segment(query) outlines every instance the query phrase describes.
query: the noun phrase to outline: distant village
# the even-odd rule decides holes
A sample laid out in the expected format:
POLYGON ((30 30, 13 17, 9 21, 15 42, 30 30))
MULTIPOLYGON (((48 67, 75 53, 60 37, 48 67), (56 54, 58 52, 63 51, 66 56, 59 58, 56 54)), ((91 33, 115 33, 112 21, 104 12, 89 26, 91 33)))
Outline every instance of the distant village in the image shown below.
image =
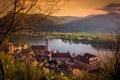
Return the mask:
MULTIPOLYGON (((38 31, 34 31, 26 30, 24 31, 18 32, 18 35, 25 36, 45 36, 46 34, 46 33, 38 31)), ((48 33, 47 35, 49 35, 48 33)))
POLYGON ((46 41, 45 45, 33 45, 27 46, 26 44, 22 44, 10 43, 6 44, 3 49, 5 52, 10 54, 16 59, 14 60, 25 61, 26 57, 26 55, 30 54, 28 55, 33 59, 32 61, 35 65, 44 66, 44 68, 49 69, 56 69, 54 70, 58 72, 62 71, 63 73, 67 73, 66 69, 70 69, 68 70, 70 71, 74 74, 76 73, 75 70, 76 69, 80 69, 80 70, 82 69, 86 71, 94 71, 99 70, 101 63, 100 59, 99 57, 89 53, 82 53, 78 54, 72 53, 72 54, 68 51, 64 52, 60 52, 57 50, 50 51, 49 43, 49 39, 47 36, 45 40, 46 41), (43 62, 45 63, 43 64, 39 64, 39 63, 43 62))

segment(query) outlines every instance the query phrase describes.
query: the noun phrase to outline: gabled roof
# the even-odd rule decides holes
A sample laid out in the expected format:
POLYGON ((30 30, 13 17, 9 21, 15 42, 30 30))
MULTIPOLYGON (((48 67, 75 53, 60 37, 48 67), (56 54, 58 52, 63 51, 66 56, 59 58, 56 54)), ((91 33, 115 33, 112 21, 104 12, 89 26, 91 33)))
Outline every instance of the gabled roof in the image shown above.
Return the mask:
POLYGON ((98 57, 89 53, 83 53, 79 55, 74 58, 85 63, 89 64, 89 59, 92 58, 98 57))
POLYGON ((34 49, 38 49, 45 50, 46 48, 46 46, 44 45, 32 45, 31 48, 34 49))
POLYGON ((89 58, 98 57, 94 55, 89 53, 85 53, 78 55, 80 57, 89 58))
POLYGON ((52 53, 52 55, 50 56, 57 58, 69 58, 70 60, 71 56, 70 53, 52 53))

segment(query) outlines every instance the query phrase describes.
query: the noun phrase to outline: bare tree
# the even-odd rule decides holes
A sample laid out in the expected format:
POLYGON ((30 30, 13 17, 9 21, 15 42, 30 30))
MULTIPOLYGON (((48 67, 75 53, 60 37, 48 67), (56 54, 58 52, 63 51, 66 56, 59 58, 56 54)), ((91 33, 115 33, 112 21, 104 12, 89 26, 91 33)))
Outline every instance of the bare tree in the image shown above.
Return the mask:
POLYGON ((41 21, 45 19, 50 15, 58 11, 68 0, 8 0, 10 1, 6 0, 2 0, 1 3, 3 6, 0 6, 0 14, 3 18, 4 17, 8 14, 11 14, 11 17, 7 18, 7 20, 0 20, 0 29, 4 29, 7 26, 9 26, 5 33, 4 34, 0 42, 0 49, 13 32, 14 32, 25 29, 29 29, 30 28, 26 28, 22 26, 23 27, 16 28, 17 23, 23 19, 26 14, 31 14, 36 13, 36 12, 40 14, 43 13, 45 14, 45 16, 39 19, 41 20, 38 21, 41 21))
MULTIPOLYGON (((22 20, 27 13, 29 13, 29 14, 34 12, 37 11, 40 15, 40 13, 44 13, 47 14, 38 21, 41 21, 47 17, 60 9, 68 0, 0 0, 0 18, 1 16, 0 23, 0 30, 2 30, 6 28, 7 27, 8 27, 1 38, 0 45, 0 50, 4 44, 5 44, 7 40, 12 34, 14 32, 25 29, 26 28, 22 27, 16 28, 17 23, 22 20), (5 19, 3 18, 7 16, 7 14, 10 14, 11 16, 5 19)), ((2 63, 2 61, 0 58, 0 69, 2 73, 2 76, 3 80, 6 80, 6 76, 4 66, 2 63)))

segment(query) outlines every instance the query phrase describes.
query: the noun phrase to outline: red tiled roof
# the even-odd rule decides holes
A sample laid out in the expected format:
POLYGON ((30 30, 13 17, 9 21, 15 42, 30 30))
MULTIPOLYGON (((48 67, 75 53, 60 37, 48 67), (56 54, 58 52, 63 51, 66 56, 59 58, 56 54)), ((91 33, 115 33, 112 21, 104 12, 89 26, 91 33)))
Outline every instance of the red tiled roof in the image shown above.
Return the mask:
POLYGON ((71 58, 71 57, 70 53, 55 53, 57 54, 53 53, 52 52, 52 57, 61 58, 71 58))
POLYGON ((34 49, 40 49, 45 50, 46 48, 46 46, 42 45, 32 45, 31 48, 34 49))
POLYGON ((79 60, 88 64, 89 64, 89 60, 90 58, 94 58, 98 56, 96 56, 88 53, 83 53, 85 54, 81 54, 75 57, 75 59, 79 60))

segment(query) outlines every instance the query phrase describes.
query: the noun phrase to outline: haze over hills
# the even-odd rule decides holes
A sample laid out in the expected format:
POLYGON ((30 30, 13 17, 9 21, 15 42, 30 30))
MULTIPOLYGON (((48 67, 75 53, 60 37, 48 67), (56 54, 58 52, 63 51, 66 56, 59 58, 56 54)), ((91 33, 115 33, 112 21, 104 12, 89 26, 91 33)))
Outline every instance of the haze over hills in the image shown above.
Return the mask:
POLYGON ((48 27, 45 29, 44 27, 43 31, 53 31, 68 32, 109 32, 114 31, 119 27, 117 23, 120 21, 120 14, 118 13, 110 12, 112 13, 105 14, 97 15, 86 17, 80 20, 72 21, 67 23, 56 25, 57 26, 48 27))
POLYGON ((81 17, 69 16, 60 16, 60 17, 63 21, 64 19, 66 23, 74 21, 77 21, 83 19, 85 17, 81 17))
MULTIPOLYGON (((29 27, 35 29, 33 30, 41 31, 51 26, 56 25, 62 24, 74 21, 80 20, 81 18, 80 17, 68 16, 59 16, 61 17, 55 16, 47 16, 43 14, 25 14, 25 16, 22 20, 18 22, 16 26, 17 26, 18 29, 20 26, 25 27, 29 27)), ((0 30, 4 30, 9 28, 11 19, 12 18, 12 14, 10 13, 8 14, 2 18, 0 20, 0 30), (3 27, 3 25, 6 23, 8 23, 7 25, 3 27), (9 19, 9 23, 8 22, 9 19)), ((18 16, 22 14, 23 13, 18 13, 17 17, 18 16)))
MULTIPOLYGON (((27 24, 28 27, 33 27, 35 30, 40 31, 50 32, 51 31, 66 32, 109 32, 114 31, 119 27, 117 23, 120 21, 120 15, 119 13, 111 12, 110 13, 98 15, 92 15, 85 17, 81 17, 65 16, 60 17, 54 16, 49 16, 45 19, 42 19, 46 16, 42 14, 41 15, 39 14, 26 14, 24 19, 20 22, 19 22, 17 26, 23 26, 23 23, 26 24, 27 24)), ((5 17, 1 19, 0 20, 1 23, 1 20, 5 21, 5 19, 8 20, 8 16, 9 16, 11 15, 7 15, 7 18, 5 17)), ((24 25, 25 26, 27 25, 24 25)))
MULTIPOLYGON (((19 28, 21 25, 23 28, 28 27, 33 28, 35 30, 40 31, 41 29, 42 27, 42 29, 47 26, 47 27, 53 25, 66 23, 66 20, 62 18, 54 16, 49 16, 42 14, 25 14, 24 18, 21 20, 17 22, 16 27, 17 28, 19 28)), ((11 24, 12 16, 12 14, 10 13, 8 14, 2 18, 0 20, 0 30, 3 30, 8 29, 11 24), (6 24, 7 22, 7 25, 4 26, 4 24, 6 24)), ((22 15, 22 13, 19 13, 15 16, 18 17, 20 15, 22 15)))

